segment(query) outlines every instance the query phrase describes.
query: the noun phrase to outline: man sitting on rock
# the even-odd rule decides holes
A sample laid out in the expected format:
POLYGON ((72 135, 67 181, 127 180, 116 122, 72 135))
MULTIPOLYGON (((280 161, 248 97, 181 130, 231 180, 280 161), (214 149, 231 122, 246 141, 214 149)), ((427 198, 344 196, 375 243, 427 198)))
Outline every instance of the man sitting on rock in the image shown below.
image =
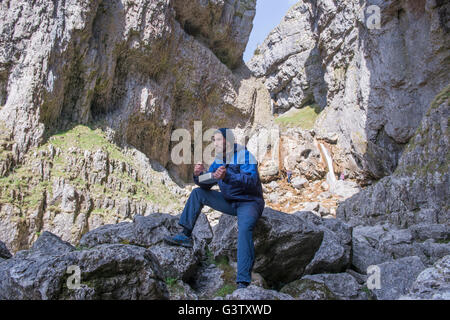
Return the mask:
POLYGON ((208 172, 212 172, 215 181, 208 184, 199 182, 198 176, 205 172, 202 164, 195 164, 193 176, 195 183, 200 187, 193 190, 183 210, 179 223, 183 228, 183 232, 174 236, 164 239, 169 243, 189 247, 193 246, 191 234, 197 219, 204 205, 230 215, 237 216, 238 222, 237 265, 237 280, 238 288, 243 288, 249 285, 251 281, 251 275, 255 258, 253 238, 253 230, 256 223, 262 214, 265 204, 263 193, 256 160, 252 154, 243 146, 234 143, 234 137, 230 129, 220 128, 214 135, 214 144, 216 152, 215 160, 210 166, 208 172), (215 183, 219 185, 220 191, 210 190, 215 183))

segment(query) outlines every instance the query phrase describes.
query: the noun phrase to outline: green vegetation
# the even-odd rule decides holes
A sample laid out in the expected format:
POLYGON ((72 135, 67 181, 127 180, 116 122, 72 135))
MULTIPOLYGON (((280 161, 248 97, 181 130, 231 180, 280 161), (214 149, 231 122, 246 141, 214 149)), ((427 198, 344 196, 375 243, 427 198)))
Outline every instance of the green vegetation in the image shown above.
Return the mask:
POLYGON ((225 297, 227 295, 233 293, 236 289, 236 285, 226 284, 216 291, 215 296, 225 297))
POLYGON ((274 121, 283 127, 299 127, 303 129, 312 129, 317 118, 320 112, 320 107, 316 104, 310 106, 306 106, 300 109, 296 110, 291 110, 277 118, 274 121))
POLYGON ((165 282, 167 286, 172 287, 176 285, 177 281, 177 279, 175 278, 171 278, 169 277, 165 279, 165 282))
POLYGON ((82 150, 88 150, 93 152, 101 148, 108 153, 110 159, 114 159, 132 164, 132 163, 121 151, 119 147, 113 144, 108 141, 104 132, 100 128, 94 129, 84 125, 77 125, 71 129, 57 133, 50 138, 48 143, 40 147, 38 150, 47 149, 49 143, 56 147, 68 152, 68 148, 75 147, 82 150))
POLYGON ((76 246, 75 249, 76 251, 80 251, 84 250, 89 249, 87 246, 79 245, 80 246, 76 246))

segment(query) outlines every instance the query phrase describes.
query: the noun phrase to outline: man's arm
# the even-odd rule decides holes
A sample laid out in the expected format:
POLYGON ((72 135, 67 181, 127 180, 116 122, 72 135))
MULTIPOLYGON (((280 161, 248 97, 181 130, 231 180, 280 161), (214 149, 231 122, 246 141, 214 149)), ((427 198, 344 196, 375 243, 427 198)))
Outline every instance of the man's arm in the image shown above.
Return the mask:
POLYGON ((228 172, 227 170, 224 180, 225 183, 233 185, 238 185, 242 186, 245 190, 249 191, 252 190, 256 190, 258 184, 258 180, 257 165, 255 164, 240 164, 240 173, 237 174, 228 172))
POLYGON ((258 187, 258 171, 257 162, 254 156, 246 150, 239 154, 239 158, 238 163, 240 163, 240 173, 231 173, 227 171, 223 182, 233 185, 239 185, 245 190, 249 191, 254 190, 258 187))
MULTIPOLYGON (((197 185, 203 189, 207 190, 211 189, 211 187, 218 183, 217 182, 211 183, 210 184, 204 183, 200 183, 198 177, 193 174, 193 178, 196 185, 197 185)), ((216 167, 215 160, 210 166, 207 172, 214 172, 216 167)))

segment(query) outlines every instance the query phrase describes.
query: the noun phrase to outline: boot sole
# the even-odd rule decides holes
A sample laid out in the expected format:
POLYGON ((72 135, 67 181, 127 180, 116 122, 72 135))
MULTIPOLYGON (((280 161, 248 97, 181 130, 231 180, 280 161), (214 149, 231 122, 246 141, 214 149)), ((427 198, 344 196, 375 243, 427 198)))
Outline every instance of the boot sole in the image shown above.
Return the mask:
POLYGON ((194 246, 191 244, 186 244, 171 240, 172 239, 164 239, 166 243, 167 242, 169 244, 181 246, 188 248, 192 248, 194 246))

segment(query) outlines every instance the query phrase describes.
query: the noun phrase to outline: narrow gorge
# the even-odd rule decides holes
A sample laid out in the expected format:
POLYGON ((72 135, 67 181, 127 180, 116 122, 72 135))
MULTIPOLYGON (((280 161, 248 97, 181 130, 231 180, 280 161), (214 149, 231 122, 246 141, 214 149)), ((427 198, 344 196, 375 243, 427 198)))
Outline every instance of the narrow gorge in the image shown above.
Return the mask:
POLYGON ((450 117, 450 2, 442 0, 300 0, 294 4, 245 63, 243 59, 257 10, 257 0, 52 0, 2 0, 0 9, 0 299, 184 299, 343 300, 450 299, 449 121, 450 117), (250 287, 236 290, 237 219, 205 206, 193 231, 194 248, 172 247, 163 242, 164 236, 181 230, 177 221, 192 190, 197 187, 192 180, 193 164, 174 163, 172 156, 179 142, 173 132, 183 129, 192 137, 191 150, 209 145, 202 137, 209 128, 229 127, 257 158, 266 207, 253 232, 256 258, 250 287), (81 281, 75 289, 68 287, 68 266, 79 266, 81 281), (370 286, 371 267, 378 267, 381 286, 370 286))

